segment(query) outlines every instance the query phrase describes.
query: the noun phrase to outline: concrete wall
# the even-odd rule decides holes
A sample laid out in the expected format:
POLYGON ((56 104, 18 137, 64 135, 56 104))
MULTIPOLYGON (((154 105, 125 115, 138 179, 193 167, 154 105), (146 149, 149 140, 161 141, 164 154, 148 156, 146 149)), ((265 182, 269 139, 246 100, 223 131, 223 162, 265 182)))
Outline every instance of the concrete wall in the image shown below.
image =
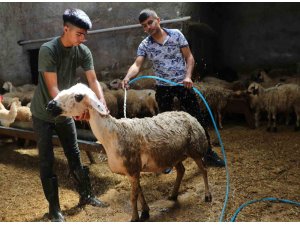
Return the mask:
POLYGON ((285 67, 296 69, 296 63, 300 61, 300 41, 299 43, 300 33, 299 25, 300 17, 300 3, 219 3, 217 11, 219 16, 218 20, 221 25, 220 36, 221 43, 220 56, 223 65, 230 66, 237 69, 246 69, 258 67, 266 67, 270 68, 285 67))
MULTIPOLYGON (((93 30, 98 29, 134 24, 138 24, 137 17, 142 9, 148 7, 155 9, 162 19, 170 19, 182 16, 182 3, 99 3, 95 2, 91 3, 27 3, 0 3, 0 32, 5 35, 1 38, 6 43, 7 51, 0 53, 0 78, 4 80, 13 80, 15 84, 19 84, 31 81, 31 75, 29 65, 29 59, 27 50, 39 48, 40 43, 23 46, 16 45, 18 40, 31 40, 47 38, 61 35, 63 27, 62 24, 62 14, 66 8, 79 8, 85 11, 90 17, 93 23, 93 30), (8 68, 6 60, 10 61, 8 68)), ((95 67, 99 79, 108 79, 108 76, 112 77, 121 76, 123 77, 129 65, 133 63, 136 55, 136 48, 145 35, 141 27, 134 29, 89 35, 85 44, 90 48, 93 54, 95 67)))
POLYGON ((24 35, 23 30, 24 18, 21 16, 22 12, 22 8, 20 3, 13 3, 15 4, 7 3, 0 3, 0 41, 1 45, 0 58, 0 80, 6 81, 9 80, 16 81, 20 81, 23 83, 30 83, 31 80, 29 62, 28 52, 17 44, 17 41, 21 39, 24 35), (19 16, 13 16, 17 14, 19 16))
MULTIPOLYGON (((299 37, 300 33, 298 22, 300 18, 300 3, 182 3, 178 2, 172 3, 118 3, 100 2, 84 3, 80 2, 72 3, 40 3, 25 2, 21 3, 0 3, 0 30, 1 34, 0 69, 0 80, 12 80, 16 84, 31 83, 31 74, 28 49, 38 49, 41 43, 20 46, 16 43, 20 40, 31 40, 59 36, 62 32, 62 14, 66 8, 72 7, 84 9, 93 22, 93 30, 98 29, 133 24, 137 23, 137 14, 144 8, 149 7, 155 9, 162 19, 170 19, 190 15, 194 18, 183 26, 183 30, 189 41, 201 72, 214 72, 228 66, 236 70, 249 70, 259 67, 295 67, 296 63, 299 63, 300 49, 299 37), (206 62, 206 71, 202 67, 206 62)), ((89 35, 87 44, 93 52, 95 67, 99 79, 105 80, 123 76, 136 57, 136 49, 141 40, 146 36, 140 27, 135 29, 89 35)), ((172 25, 172 27, 182 28, 182 23, 172 25)), ((83 74, 79 69, 78 73, 83 74)))

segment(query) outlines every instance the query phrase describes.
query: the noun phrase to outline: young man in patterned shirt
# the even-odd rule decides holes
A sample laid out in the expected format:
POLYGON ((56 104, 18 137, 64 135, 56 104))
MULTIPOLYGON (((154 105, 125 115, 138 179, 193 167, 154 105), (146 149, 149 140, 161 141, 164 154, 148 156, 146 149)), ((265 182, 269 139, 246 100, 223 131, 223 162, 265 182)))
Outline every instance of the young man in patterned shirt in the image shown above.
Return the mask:
POLYGON ((156 90, 156 98, 160 112, 171 111, 172 109, 174 97, 177 97, 184 109, 198 120, 205 130, 207 138, 209 142, 209 148, 206 157, 208 164, 221 167, 225 166, 224 161, 211 149, 210 137, 207 131, 208 126, 201 113, 197 99, 192 87, 193 87, 192 74, 195 62, 187 41, 183 34, 177 29, 168 29, 160 27, 160 20, 155 11, 148 9, 141 10, 139 17, 139 21, 145 32, 149 34, 140 44, 137 51, 137 57, 135 61, 128 71, 122 82, 122 87, 126 88, 130 79, 136 77, 140 70, 145 59, 147 58, 152 62, 154 71, 156 76, 162 78, 170 80, 177 83, 181 83, 185 86, 173 86, 161 81, 157 81, 156 90))

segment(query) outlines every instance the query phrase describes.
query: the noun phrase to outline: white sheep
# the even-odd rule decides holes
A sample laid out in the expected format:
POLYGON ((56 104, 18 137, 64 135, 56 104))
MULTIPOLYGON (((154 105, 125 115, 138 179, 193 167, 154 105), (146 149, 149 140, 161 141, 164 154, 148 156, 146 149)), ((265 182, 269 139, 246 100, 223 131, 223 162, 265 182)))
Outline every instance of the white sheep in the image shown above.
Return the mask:
POLYGON ((93 133, 98 140, 104 147, 106 151, 108 159, 108 164, 112 172, 125 175, 128 177, 132 187, 131 194, 132 214, 131 221, 145 220, 149 218, 149 208, 144 198, 140 183, 140 172, 161 172, 168 168, 175 166, 177 173, 176 181, 171 195, 169 199, 173 200, 177 199, 179 187, 185 171, 182 161, 189 157, 193 158, 200 170, 203 176, 205 187, 205 201, 211 201, 212 198, 208 186, 207 171, 202 159, 206 153, 208 144, 204 130, 195 118, 184 112, 166 112, 153 117, 129 119, 117 119, 110 116, 102 104, 91 89, 82 84, 77 84, 69 89, 61 91, 47 106, 47 110, 54 115, 74 116, 81 115, 85 110, 89 109, 90 118, 89 122, 93 133), (138 198, 142 206, 142 211, 140 219, 137 208, 137 202, 138 198))
POLYGON ((250 107, 255 110, 255 126, 258 127, 259 123, 259 117, 261 111, 266 111, 268 115, 268 131, 273 130, 271 131, 277 132, 276 120, 277 115, 280 111, 288 115, 293 109, 296 114, 297 118, 296 125, 296 130, 299 129, 299 121, 300 113, 298 109, 299 107, 300 89, 298 85, 294 84, 284 84, 269 88, 265 89, 259 83, 254 82, 248 86, 248 92, 250 99, 250 107))
POLYGON ((8 127, 14 122, 17 115, 17 105, 19 104, 19 100, 18 98, 14 98, 12 102, 9 110, 7 110, 1 102, 0 100, 0 122, 2 126, 8 127))

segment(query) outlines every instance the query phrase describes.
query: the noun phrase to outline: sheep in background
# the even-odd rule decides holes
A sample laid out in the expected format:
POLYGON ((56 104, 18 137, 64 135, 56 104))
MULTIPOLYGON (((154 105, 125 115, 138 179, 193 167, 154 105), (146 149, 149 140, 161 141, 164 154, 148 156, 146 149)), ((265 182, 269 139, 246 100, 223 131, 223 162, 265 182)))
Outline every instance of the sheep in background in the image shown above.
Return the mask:
POLYGON ((30 122, 32 121, 32 114, 30 110, 30 107, 26 106, 21 106, 21 103, 19 103, 19 105, 17 107, 17 114, 15 120, 15 121, 30 122))
POLYGON ((21 102, 22 105, 27 105, 32 100, 34 92, 31 91, 29 92, 24 93, 20 92, 13 92, 5 93, 3 96, 5 100, 4 99, 4 104, 6 104, 6 99, 13 98, 18 98, 21 102))
POLYGON ((300 85, 300 80, 299 76, 296 75, 292 76, 289 75, 289 76, 284 75, 278 76, 278 73, 276 77, 272 78, 269 75, 264 69, 260 69, 257 74, 255 78, 255 80, 256 82, 261 84, 264 88, 272 87, 275 86, 280 83, 289 84, 295 84, 300 85))
POLYGON ((1 102, 6 109, 10 108, 10 106, 12 103, 17 97, 11 97, 4 94, 4 95, 1 96, 1 102))
MULTIPOLYGON (((135 90, 129 89, 131 90, 127 90, 126 107, 126 114, 128 118, 134 118, 136 117, 141 118, 147 116, 152 116, 157 115, 158 111, 158 106, 155 97, 155 91, 153 90, 135 90)), ((118 103, 119 118, 125 117, 124 116, 124 91, 125 90, 121 89, 119 90, 115 90, 107 91, 114 95, 117 99, 118 103)))
POLYGON ((111 115, 115 117, 117 117, 119 114, 118 101, 116 97, 107 89, 108 90, 104 91, 104 95, 106 103, 111 115))
POLYGON ((296 125, 295 130, 298 131, 300 130, 300 91, 298 91, 297 95, 298 95, 296 99, 295 100, 294 105, 294 109, 296 116, 296 125))
POLYGON ((27 84, 20 86, 17 87, 13 86, 13 85, 10 81, 6 81, 6 83, 5 81, 2 87, 4 89, 8 92, 30 92, 35 90, 36 86, 36 85, 31 84, 27 84))
POLYGON ((261 111, 266 111, 268 115, 268 123, 267 130, 277 132, 276 120, 277 115, 280 111, 287 115, 294 109, 297 117, 296 126, 296 130, 299 129, 299 122, 300 112, 297 111, 299 102, 300 90, 299 86, 294 84, 284 84, 277 86, 265 89, 259 84, 254 82, 248 86, 248 92, 250 100, 250 107, 255 110, 255 126, 258 127, 259 125, 259 118, 261 111))
POLYGON ((102 82, 99 82, 100 85, 103 91, 109 90, 109 89, 106 83, 102 82))
MULTIPOLYGON (((133 89, 137 90, 150 89, 154 90, 156 87, 156 81, 153 79, 143 79, 139 80, 134 83, 130 84, 130 88, 133 89)), ((111 81, 109 85, 111 89, 116 90, 121 89, 121 84, 122 80, 118 79, 115 79, 111 81)))
POLYGON ((185 171, 182 161, 189 157, 193 158, 197 164, 203 176, 205 187, 205 201, 211 201, 212 197, 209 191, 207 176, 207 172, 202 159, 206 153, 208 145, 205 133, 203 128, 195 118, 184 112, 166 112, 150 118, 137 119, 116 119, 109 115, 102 103, 98 100, 94 92, 89 88, 82 84, 77 84, 69 89, 61 91, 47 106, 47 110, 55 116, 62 115, 71 117, 81 115, 85 110, 89 109, 91 129, 98 140, 104 147, 106 151, 108 159, 108 164, 112 172, 125 175, 128 177, 132 187, 131 194, 132 214, 131 221, 145 220, 149 218, 149 208, 145 200, 140 184, 140 172, 162 172, 167 168, 176 167, 177 175, 176 181, 170 199, 175 200, 177 199, 179 187, 185 171), (139 219, 137 204, 138 198, 142 206, 142 211, 141 216, 139 219))
POLYGON ((11 102, 10 110, 7 110, 1 102, 2 98, 1 96, 0 101, 0 122, 2 126, 8 127, 14 122, 17 115, 17 106, 19 103, 19 99, 17 98, 13 99, 12 104, 11 102))
MULTIPOLYGON (((220 129, 223 129, 222 120, 225 107, 226 107, 230 97, 234 96, 237 93, 233 91, 219 86, 211 85, 204 83, 199 83, 195 82, 194 85, 203 95, 207 101, 214 115, 214 117, 217 121, 217 123, 220 129)), ((202 100, 197 94, 197 97, 200 105, 200 109, 203 113, 207 111, 207 109, 202 100)))
POLYGON ((109 84, 110 89, 114 90, 118 90, 121 89, 121 81, 123 81, 119 79, 116 79, 112 80, 109 84))
POLYGON ((243 90, 247 89, 247 88, 249 84, 249 79, 244 78, 231 82, 226 81, 215 77, 209 76, 202 78, 202 82, 205 84, 216 86, 220 87, 221 88, 229 89, 234 91, 243 90))

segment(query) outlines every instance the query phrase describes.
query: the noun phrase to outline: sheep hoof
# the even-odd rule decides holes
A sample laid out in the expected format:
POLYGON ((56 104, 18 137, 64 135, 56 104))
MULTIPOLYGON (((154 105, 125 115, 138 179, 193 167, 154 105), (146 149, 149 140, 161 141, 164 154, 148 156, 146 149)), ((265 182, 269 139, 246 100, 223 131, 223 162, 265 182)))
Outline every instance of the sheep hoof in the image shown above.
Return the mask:
POLYGON ((138 218, 134 219, 133 218, 129 221, 132 222, 139 222, 139 219, 138 218))
POLYGON ((179 196, 176 195, 174 196, 172 196, 168 197, 168 200, 175 201, 177 201, 177 197, 179 196))
POLYGON ((298 127, 296 126, 294 130, 297 132, 298 131, 300 131, 300 127, 298 127))
POLYGON ((142 211, 140 219, 140 221, 144 221, 149 219, 150 215, 149 216, 149 211, 142 211))
POLYGON ((205 198, 205 202, 211 202, 212 201, 212 197, 210 193, 209 195, 206 195, 205 198))
POLYGON ((274 133, 278 132, 277 131, 277 127, 274 127, 273 130, 274 133))
POLYGON ((266 130, 269 132, 271 131, 271 128, 269 127, 268 126, 266 130))

